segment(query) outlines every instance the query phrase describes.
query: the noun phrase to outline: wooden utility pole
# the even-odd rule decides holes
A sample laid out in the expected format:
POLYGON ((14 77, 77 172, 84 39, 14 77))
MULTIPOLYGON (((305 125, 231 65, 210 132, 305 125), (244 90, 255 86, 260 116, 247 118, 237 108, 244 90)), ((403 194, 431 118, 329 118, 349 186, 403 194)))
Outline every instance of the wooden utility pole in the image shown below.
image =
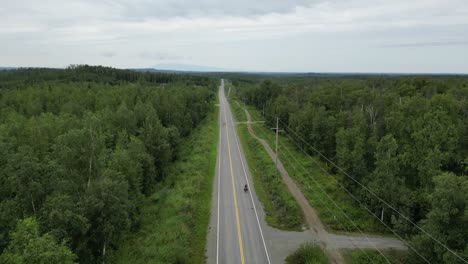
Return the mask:
POLYGON ((279 119, 277 116, 276 121, 276 145, 275 149, 276 155, 275 162, 275 166, 278 172, 278 164, 277 166, 278 160, 278 140, 279 124, 279 119))
POLYGON ((276 117, 276 127, 270 128, 275 130, 275 134, 276 138, 275 143, 275 153, 276 151, 275 158, 275 165, 277 174, 279 174, 278 163, 278 136, 279 132, 281 132, 284 130, 280 130, 279 127, 279 117, 276 117))

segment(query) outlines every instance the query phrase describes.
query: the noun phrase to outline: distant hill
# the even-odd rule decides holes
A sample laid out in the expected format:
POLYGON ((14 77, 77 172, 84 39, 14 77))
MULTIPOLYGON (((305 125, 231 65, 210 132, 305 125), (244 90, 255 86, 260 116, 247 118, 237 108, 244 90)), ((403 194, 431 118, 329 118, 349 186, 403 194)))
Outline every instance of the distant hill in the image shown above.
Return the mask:
POLYGON ((18 69, 16 67, 0 67, 0 70, 11 70, 18 69))
POLYGON ((141 69, 137 69, 140 70, 152 71, 173 72, 230 72, 235 71, 237 70, 231 69, 221 68, 215 67, 198 65, 178 64, 158 64, 151 68, 141 69))

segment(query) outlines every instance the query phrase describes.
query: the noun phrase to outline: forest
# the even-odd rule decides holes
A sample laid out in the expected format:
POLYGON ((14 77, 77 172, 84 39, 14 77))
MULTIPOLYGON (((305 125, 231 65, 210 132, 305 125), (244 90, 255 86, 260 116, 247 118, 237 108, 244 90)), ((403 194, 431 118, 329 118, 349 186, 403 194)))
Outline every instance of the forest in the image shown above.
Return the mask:
POLYGON ((216 96, 216 82, 207 77, 177 74, 149 73, 95 66, 73 65, 65 69, 24 69, 0 71, 0 263, 103 263, 110 252, 117 248, 123 236, 138 229, 142 200, 152 192, 156 185, 165 179, 170 164, 177 160, 181 141, 188 136, 212 110, 216 96))
MULTIPOLYGON (((340 76, 318 75, 276 76, 233 76, 232 83, 235 87, 236 96, 259 111, 270 126, 274 126, 278 117, 280 130, 296 141, 310 154, 321 158, 331 173, 338 175, 343 187, 371 210, 376 222, 380 221, 407 240, 415 250, 410 250, 405 263, 464 263, 462 258, 468 259, 468 81, 467 76, 402 76, 352 75, 340 76)), ((356 208, 361 205, 355 201, 356 208)))

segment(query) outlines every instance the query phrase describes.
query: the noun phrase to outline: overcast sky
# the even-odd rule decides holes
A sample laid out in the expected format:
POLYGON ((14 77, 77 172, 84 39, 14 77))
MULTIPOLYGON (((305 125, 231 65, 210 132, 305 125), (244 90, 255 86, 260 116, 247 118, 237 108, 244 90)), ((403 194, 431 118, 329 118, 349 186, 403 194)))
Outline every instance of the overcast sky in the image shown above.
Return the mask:
POLYGON ((104 65, 122 68, 149 67, 164 64, 180 64, 201 65, 226 69, 266 71, 347 72, 421 72, 468 73, 468 0, 238 0, 234 1, 222 0, 58 0, 0 0, 0 66, 31 66, 64 67, 70 64, 83 64, 104 65))

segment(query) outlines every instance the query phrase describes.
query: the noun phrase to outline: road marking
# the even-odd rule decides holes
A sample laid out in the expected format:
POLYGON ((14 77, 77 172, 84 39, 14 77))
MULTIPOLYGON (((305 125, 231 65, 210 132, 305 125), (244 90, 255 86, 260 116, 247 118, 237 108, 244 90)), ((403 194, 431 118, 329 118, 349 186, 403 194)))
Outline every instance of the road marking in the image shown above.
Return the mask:
MULTIPOLYGON (((236 216, 237 232, 239 244, 239 248, 241 261, 241 264, 245 264, 243 248, 242 237, 240 227, 239 213, 238 211, 237 200, 235 184, 231 155, 231 151, 229 139, 228 127, 226 125, 226 134, 228 146, 228 152, 229 156, 230 168, 232 184, 232 188, 234 200, 235 214, 236 216)), ((224 119, 227 124, 226 108, 227 107, 225 107, 224 112, 224 119)), ((227 101, 225 101, 225 106, 226 106, 227 105, 227 101)))
POLYGON ((219 262, 219 222, 220 216, 219 217, 220 208, 220 204, 219 206, 220 200, 220 191, 221 171, 220 169, 221 165, 221 155, 220 157, 221 151, 221 146, 222 144, 220 143, 221 139, 221 130, 219 134, 218 149, 218 154, 219 152, 218 159, 218 185, 217 204, 217 231, 216 256, 216 263, 218 264, 219 262))
MULTIPOLYGON (((271 264, 268 252, 263 234, 258 215, 257 211, 253 197, 252 192, 248 192, 250 193, 250 196, 253 206, 256 217, 257 222, 262 240, 265 251, 267 258, 268 263, 271 264)), ((237 136, 235 136, 237 147, 240 154, 240 158, 244 174, 244 176, 248 186, 248 189, 252 190, 249 183, 247 176, 245 165, 241 154, 242 153, 240 149, 239 142, 237 136)), ((231 120, 233 124, 234 120, 232 120, 232 113, 231 116, 231 120)))

